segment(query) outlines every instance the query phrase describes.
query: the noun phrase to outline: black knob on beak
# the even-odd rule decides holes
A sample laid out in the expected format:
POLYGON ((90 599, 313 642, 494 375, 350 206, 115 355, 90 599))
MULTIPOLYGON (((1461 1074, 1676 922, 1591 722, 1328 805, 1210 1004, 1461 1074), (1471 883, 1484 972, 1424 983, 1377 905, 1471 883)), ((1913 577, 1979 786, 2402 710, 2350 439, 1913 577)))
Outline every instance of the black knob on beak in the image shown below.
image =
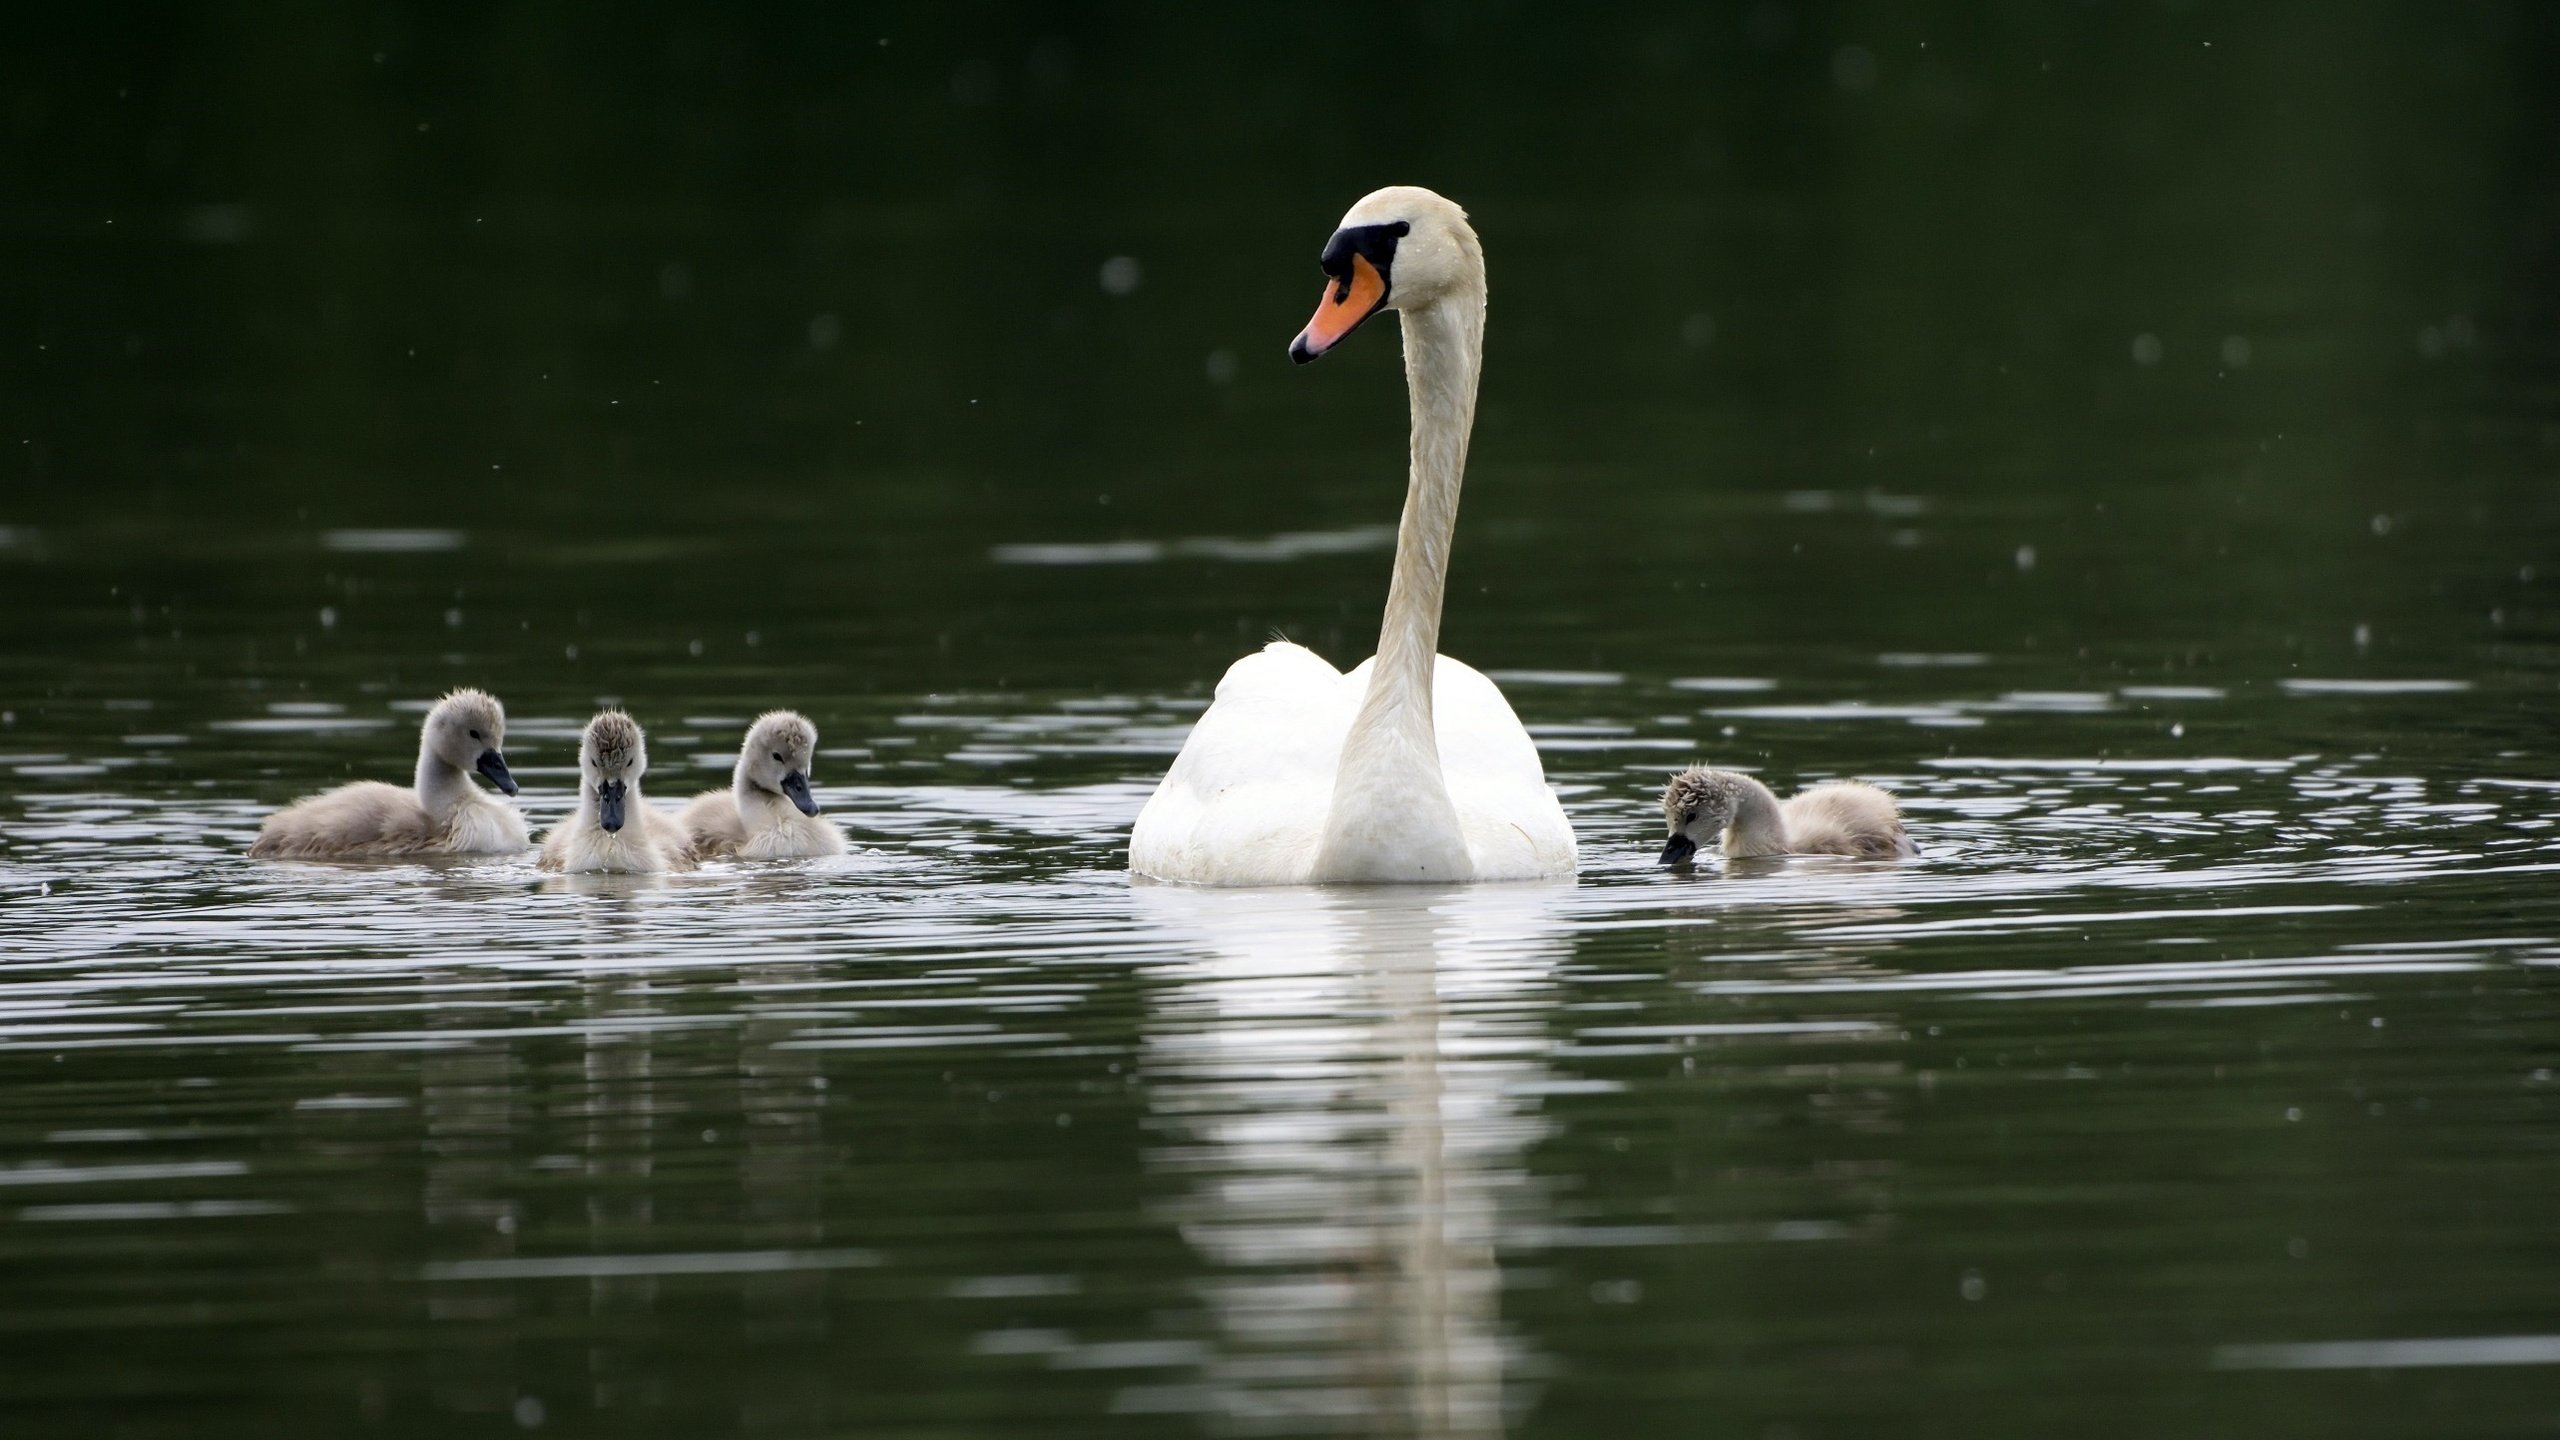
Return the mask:
POLYGON ((808 777, 796 771, 786 774, 780 783, 782 792, 804 816, 815 816, 821 814, 821 807, 812 794, 808 777))

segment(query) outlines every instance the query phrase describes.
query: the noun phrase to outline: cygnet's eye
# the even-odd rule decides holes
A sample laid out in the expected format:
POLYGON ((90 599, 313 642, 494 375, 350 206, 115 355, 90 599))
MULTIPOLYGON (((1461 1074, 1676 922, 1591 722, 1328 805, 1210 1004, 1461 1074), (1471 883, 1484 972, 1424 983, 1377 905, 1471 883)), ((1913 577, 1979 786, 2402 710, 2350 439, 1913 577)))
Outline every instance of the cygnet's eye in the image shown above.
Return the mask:
POLYGON ((1693 807, 1683 811, 1682 820, 1683 825, 1692 824, 1697 820, 1699 812, 1693 807))
POLYGON ((480 741, 482 737, 481 731, 474 729, 469 731, 469 737, 475 741, 480 741))
POLYGON ((774 752, 770 758, 777 763, 784 763, 785 757, 779 752, 774 752))

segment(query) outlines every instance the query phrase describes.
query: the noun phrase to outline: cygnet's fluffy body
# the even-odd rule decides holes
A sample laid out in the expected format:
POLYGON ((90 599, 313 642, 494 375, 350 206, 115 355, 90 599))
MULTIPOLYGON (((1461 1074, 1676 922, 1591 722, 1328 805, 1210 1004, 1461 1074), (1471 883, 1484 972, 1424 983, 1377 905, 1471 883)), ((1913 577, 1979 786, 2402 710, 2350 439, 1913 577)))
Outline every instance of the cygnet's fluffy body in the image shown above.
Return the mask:
POLYGON ((1663 802, 1669 837, 1659 859, 1665 864, 1687 861, 1701 848, 1719 844, 1729 857, 1828 854, 1884 859, 1917 856, 1891 793, 1861 781, 1831 781, 1815 785, 1782 802, 1759 780, 1738 772, 1693 768, 1671 777, 1663 802))
POLYGON ((538 862, 542 869, 578 873, 599 872, 640 873, 691 870, 697 865, 694 849, 682 826, 646 801, 640 786, 647 767, 644 733, 636 721, 622 711, 605 711, 592 718, 582 735, 579 754, 580 784, 578 810, 547 832, 538 862))
POLYGON ((748 860, 777 860, 841 854, 848 848, 840 831, 823 817, 809 785, 817 735, 814 725, 796 712, 777 709, 758 718, 747 731, 729 790, 704 792, 686 805, 677 818, 699 853, 705 856, 731 856, 748 860))
POLYGON ((248 854, 260 858, 361 859, 446 854, 488 854, 520 852, 531 843, 526 822, 513 805, 482 792, 471 777, 474 772, 487 776, 507 796, 518 791, 503 759, 504 713, 497 699, 478 690, 458 689, 439 700, 422 723, 419 756, 412 788, 373 781, 355 782, 303 799, 267 818, 248 854))

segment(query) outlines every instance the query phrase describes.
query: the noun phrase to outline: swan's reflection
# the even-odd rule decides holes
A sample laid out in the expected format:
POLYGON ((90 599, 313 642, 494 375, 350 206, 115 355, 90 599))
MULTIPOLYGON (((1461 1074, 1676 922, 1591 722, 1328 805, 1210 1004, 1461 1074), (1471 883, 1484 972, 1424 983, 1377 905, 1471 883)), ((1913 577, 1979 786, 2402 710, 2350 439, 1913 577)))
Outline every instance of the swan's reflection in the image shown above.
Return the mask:
POLYGON ((1520 1341, 1502 1328, 1497 1238, 1540 1199, 1523 1174, 1522 1153, 1543 1131, 1534 1096, 1544 1072, 1543 992, 1564 940, 1560 886, 1221 892, 1138 886, 1137 904, 1160 927, 1198 937, 1201 959, 1177 966, 1152 1006, 1142 1055, 1157 1138, 1149 1164, 1186 1182, 1167 1212, 1211 1269, 1200 1285, 1206 1347, 1196 1388, 1124 1396, 1131 1408, 1198 1408, 1241 1433, 1326 1431, 1442 1437, 1498 1436, 1506 1407, 1505 1373, 1522 1374, 1520 1341))

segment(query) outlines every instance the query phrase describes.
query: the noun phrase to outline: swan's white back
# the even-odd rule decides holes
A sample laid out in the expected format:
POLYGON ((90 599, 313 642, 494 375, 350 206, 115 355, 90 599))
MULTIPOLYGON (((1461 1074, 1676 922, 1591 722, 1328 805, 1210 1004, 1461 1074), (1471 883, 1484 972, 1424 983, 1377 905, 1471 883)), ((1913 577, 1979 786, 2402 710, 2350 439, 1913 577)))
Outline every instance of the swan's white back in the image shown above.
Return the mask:
MULTIPOLYGON (((1234 663, 1133 829, 1129 865, 1138 874, 1159 879, 1225 886, 1306 884, 1321 878, 1315 872, 1331 809, 1341 751, 1367 689, 1373 662, 1365 661, 1346 676, 1300 645, 1279 641, 1234 663)), ((1435 666, 1434 706, 1440 765, 1476 880, 1518 880, 1570 875, 1577 865, 1574 833, 1544 775, 1534 744, 1495 684, 1466 664, 1440 655, 1435 666)))

